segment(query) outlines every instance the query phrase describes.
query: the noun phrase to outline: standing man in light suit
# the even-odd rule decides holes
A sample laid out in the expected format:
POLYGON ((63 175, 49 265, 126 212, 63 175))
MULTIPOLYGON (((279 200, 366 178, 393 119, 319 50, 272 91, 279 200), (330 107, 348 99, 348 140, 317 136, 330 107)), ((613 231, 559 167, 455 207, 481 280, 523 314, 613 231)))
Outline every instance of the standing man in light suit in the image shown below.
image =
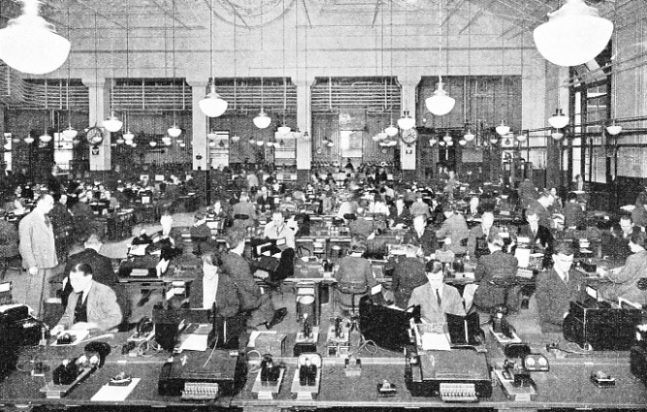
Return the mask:
MULTIPOLYGON (((58 263, 56 252, 53 227, 47 214, 51 211, 54 205, 54 198, 48 194, 43 194, 37 201, 35 209, 21 220, 19 226, 20 243, 19 248, 23 262, 23 266, 27 271, 26 292, 24 303, 32 308, 36 317, 41 318, 46 284, 53 276, 53 271, 58 263)), ((49 295, 49 285, 46 293, 49 295)))

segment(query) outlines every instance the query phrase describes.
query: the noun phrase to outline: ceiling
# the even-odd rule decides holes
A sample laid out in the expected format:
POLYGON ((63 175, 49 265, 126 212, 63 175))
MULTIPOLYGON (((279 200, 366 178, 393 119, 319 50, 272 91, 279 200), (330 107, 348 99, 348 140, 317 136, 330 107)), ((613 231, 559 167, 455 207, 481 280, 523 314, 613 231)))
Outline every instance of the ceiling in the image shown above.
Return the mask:
MULTIPOLYGON (((273 23, 295 7, 303 18, 303 23, 315 27, 323 14, 337 13, 355 16, 358 25, 378 25, 385 20, 384 14, 405 16, 401 21, 406 21, 406 15, 418 15, 426 11, 436 12, 440 6, 444 24, 455 15, 465 16, 466 25, 463 29, 484 16, 494 16, 509 21, 510 27, 506 35, 513 36, 518 35, 521 28, 529 30, 547 20, 546 14, 559 8, 564 0, 43 0, 40 13, 56 26, 59 32, 64 32, 69 28, 73 31, 95 26, 95 14, 97 29, 125 29, 127 25, 134 30, 147 30, 157 33, 160 29, 189 30, 204 30, 209 28, 209 13, 213 12, 217 24, 224 22, 246 28, 252 28, 273 23)), ((612 18, 614 14, 614 5, 618 5, 618 14, 630 15, 634 13, 633 7, 624 6, 638 3, 643 7, 647 4, 647 0, 586 0, 592 5, 599 9, 602 15, 612 18)), ((5 19, 12 18, 20 14, 20 4, 15 0, 0 0, 0 15, 5 19)))

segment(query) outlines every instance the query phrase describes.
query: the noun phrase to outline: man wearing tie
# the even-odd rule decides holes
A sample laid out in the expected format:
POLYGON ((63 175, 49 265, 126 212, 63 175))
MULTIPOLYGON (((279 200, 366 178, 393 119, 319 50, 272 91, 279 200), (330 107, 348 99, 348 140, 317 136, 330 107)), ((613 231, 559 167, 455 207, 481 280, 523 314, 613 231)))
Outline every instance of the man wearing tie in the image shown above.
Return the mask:
POLYGON ((19 234, 20 240, 19 249, 23 262, 23 266, 27 271, 27 278, 24 284, 26 291, 24 303, 31 307, 36 317, 41 317, 45 294, 50 295, 49 285, 47 292, 45 288, 54 274, 53 269, 58 265, 53 227, 47 214, 54 208, 54 198, 47 193, 38 198, 35 209, 21 220, 19 226, 19 234))
POLYGON ((419 305, 421 309, 421 317, 424 322, 436 325, 438 330, 447 332, 446 314, 451 314, 459 316, 466 316, 462 298, 456 288, 444 283, 444 273, 441 262, 431 260, 427 264, 426 271, 428 282, 425 284, 414 289, 409 300, 408 307, 419 305))
POLYGON ((117 302, 116 294, 110 287, 94 281, 92 269, 88 263, 78 263, 72 269, 69 276, 69 280, 74 292, 70 295, 65 312, 52 333, 56 334, 65 329, 97 329, 103 331, 116 327, 122 322, 122 312, 117 302))
POLYGON ((518 234, 518 238, 527 237, 530 248, 535 249, 540 249, 544 254, 544 267, 550 266, 550 257, 552 253, 554 238, 549 228, 540 224, 540 219, 538 213, 532 212, 526 216, 528 224, 521 227, 518 234))
POLYGON ((265 226, 264 237, 270 239, 285 240, 285 247, 295 249, 296 247, 294 230, 289 227, 285 222, 282 212, 278 211, 274 211, 272 215, 272 221, 265 226))
POLYGON ((424 255, 428 256, 433 253, 438 249, 438 244, 435 232, 430 228, 427 227, 427 214, 423 213, 413 217, 413 227, 404 235, 404 243, 420 247, 424 255))
POLYGON ((484 211, 481 216, 482 221, 480 225, 473 227, 470 231, 467 244, 469 257, 478 260, 481 256, 490 254, 487 241, 489 234, 494 222, 494 215, 492 211, 484 211))

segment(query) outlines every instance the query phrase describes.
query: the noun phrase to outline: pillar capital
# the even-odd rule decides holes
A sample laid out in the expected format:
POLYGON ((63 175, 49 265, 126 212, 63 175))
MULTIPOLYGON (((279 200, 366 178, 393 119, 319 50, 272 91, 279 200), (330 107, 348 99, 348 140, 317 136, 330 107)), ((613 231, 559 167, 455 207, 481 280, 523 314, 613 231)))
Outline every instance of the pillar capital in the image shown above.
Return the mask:
POLYGON ((206 90, 207 85, 208 85, 210 80, 207 77, 206 79, 202 77, 198 78, 192 77, 187 77, 186 79, 186 83, 193 88, 203 88, 206 90))
POLYGON ((418 86, 422 79, 422 76, 418 74, 406 74, 402 76, 398 75, 398 81, 401 85, 403 89, 406 88, 414 88, 418 86))
POLYGON ((83 84, 84 85, 89 88, 101 88, 106 86, 106 78, 104 77, 93 77, 89 78, 83 78, 81 79, 83 84))

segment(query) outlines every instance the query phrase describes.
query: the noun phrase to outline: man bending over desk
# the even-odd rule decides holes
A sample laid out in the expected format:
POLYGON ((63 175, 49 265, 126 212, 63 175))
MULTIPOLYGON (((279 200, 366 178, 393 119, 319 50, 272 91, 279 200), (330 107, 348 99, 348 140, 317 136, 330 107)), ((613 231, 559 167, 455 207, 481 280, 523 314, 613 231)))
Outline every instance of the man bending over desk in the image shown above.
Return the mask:
POLYGON ((109 287, 93 280, 93 272, 91 266, 86 263, 77 263, 70 271, 69 280, 74 293, 70 294, 64 314, 51 333, 55 334, 66 329, 91 329, 108 330, 118 326, 122 320, 122 312, 118 304, 115 292, 109 287))

